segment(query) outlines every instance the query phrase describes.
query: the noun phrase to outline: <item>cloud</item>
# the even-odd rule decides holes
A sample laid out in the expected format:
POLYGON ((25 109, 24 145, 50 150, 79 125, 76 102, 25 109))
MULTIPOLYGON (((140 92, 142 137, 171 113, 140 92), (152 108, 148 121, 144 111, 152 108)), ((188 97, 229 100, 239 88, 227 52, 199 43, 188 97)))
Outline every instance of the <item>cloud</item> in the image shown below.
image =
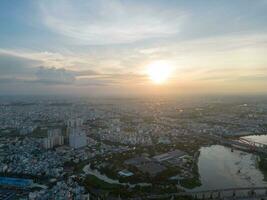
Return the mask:
POLYGON ((77 80, 76 83, 77 86, 87 87, 88 86, 107 86, 111 85, 116 82, 109 80, 104 79, 106 78, 81 78, 77 80))
MULTIPOLYGON (((74 67, 73 65, 71 68, 67 66, 63 67, 64 66, 64 62, 57 65, 57 67, 46 65, 50 63, 51 59, 54 60, 64 60, 64 56, 60 54, 56 54, 47 52, 40 53, 36 52, 19 51, 15 51, 0 49, 0 80, 1 84, 9 85, 20 84, 26 86, 27 84, 44 85, 70 85, 79 87, 94 86, 103 86, 124 84, 126 82, 138 82, 143 81, 141 76, 137 74, 133 73, 126 73, 122 72, 120 73, 113 72, 109 73, 105 71, 106 72, 100 72, 95 70, 89 69, 82 69, 78 66, 74 67), (45 58, 48 58, 49 62, 47 60, 45 63, 45 58), (56 59, 58 55, 60 59, 56 59)), ((73 58, 73 60, 78 60, 78 58, 73 58)), ((66 64, 70 64, 69 62, 66 64)))
POLYGON ((89 76, 100 75, 100 73, 93 70, 83 70, 81 71, 73 71, 73 74, 74 72, 76 76, 89 76))
POLYGON ((17 77, 15 76, 24 77, 28 77, 33 75, 32 71, 33 66, 40 64, 41 63, 37 60, 26 58, 19 56, 14 55, 0 52, 0 77, 6 77, 4 78, 11 77, 17 77))
POLYGON ((69 0, 58 0, 56 1, 50 1, 40 2, 39 6, 40 6, 44 24, 52 30, 58 33, 74 39, 84 44, 108 44, 129 43, 141 40, 162 37, 166 37, 174 35, 178 33, 186 15, 183 11, 174 8, 170 6, 157 5, 157 3, 151 4, 146 4, 141 1, 131 2, 115 0, 111 1, 97 0, 79 0, 75 1, 69 0))
POLYGON ((250 75, 237 77, 237 81, 243 81, 247 82, 256 81, 260 81, 267 82, 267 74, 263 75, 265 74, 261 74, 257 75, 250 75))
POLYGON ((74 83, 75 79, 75 75, 73 72, 63 69, 65 68, 57 69, 53 67, 49 68, 45 67, 39 67, 36 73, 37 82, 40 82, 50 84, 70 84, 74 83))

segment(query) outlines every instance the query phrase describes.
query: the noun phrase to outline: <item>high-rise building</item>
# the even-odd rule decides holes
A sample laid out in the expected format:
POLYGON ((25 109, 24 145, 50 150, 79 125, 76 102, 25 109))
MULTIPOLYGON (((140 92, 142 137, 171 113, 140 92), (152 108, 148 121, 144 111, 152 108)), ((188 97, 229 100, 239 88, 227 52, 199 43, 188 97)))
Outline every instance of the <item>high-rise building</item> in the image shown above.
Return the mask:
POLYGON ((75 119, 71 119, 67 121, 67 124, 68 128, 73 127, 71 128, 81 127, 83 124, 83 119, 79 118, 75 119))
POLYGON ((49 129, 47 135, 47 137, 43 139, 43 147, 47 149, 50 149, 55 147, 56 146, 60 146, 64 144, 64 137, 62 135, 61 129, 49 129))
POLYGON ((79 118, 77 119, 72 119, 68 120, 67 125, 67 133, 69 140, 69 146, 76 149, 79 148, 83 147, 87 145, 87 138, 85 133, 83 129, 82 130, 83 120, 79 118))
POLYGON ((80 129, 75 129, 75 131, 70 134, 69 137, 69 143, 70 147, 77 149, 78 148, 85 147, 87 144, 87 138, 85 132, 80 129))

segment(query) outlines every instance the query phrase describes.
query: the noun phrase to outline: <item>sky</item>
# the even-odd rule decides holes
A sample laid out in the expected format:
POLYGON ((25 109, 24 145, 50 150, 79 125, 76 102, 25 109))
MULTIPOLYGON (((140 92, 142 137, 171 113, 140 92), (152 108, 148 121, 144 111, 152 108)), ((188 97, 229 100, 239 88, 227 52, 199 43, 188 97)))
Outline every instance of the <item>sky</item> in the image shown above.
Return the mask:
POLYGON ((162 94, 204 94, 208 93, 217 94, 258 93, 267 95, 267 0, 208 0, 202 1, 188 0, 57 0, 0 0, 0 95, 34 94, 73 95, 139 95, 162 94), (152 80, 148 73, 148 67, 156 63, 165 63, 164 67, 170 70, 168 77, 163 83, 159 84, 152 80))

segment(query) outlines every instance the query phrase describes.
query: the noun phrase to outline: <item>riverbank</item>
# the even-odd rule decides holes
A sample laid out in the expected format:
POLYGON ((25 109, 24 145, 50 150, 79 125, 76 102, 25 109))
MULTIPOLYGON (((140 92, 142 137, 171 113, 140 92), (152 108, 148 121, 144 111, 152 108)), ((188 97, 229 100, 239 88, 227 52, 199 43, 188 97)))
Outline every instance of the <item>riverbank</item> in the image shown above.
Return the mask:
POLYGON ((231 187, 235 188, 236 187, 267 186, 267 184, 264 180, 264 176, 262 172, 258 168, 256 163, 256 159, 257 155, 237 150, 231 151, 231 148, 226 147, 221 145, 213 145, 209 147, 202 147, 200 150, 200 154, 198 164, 200 179, 202 185, 193 189, 194 190, 201 190, 222 189, 231 187))

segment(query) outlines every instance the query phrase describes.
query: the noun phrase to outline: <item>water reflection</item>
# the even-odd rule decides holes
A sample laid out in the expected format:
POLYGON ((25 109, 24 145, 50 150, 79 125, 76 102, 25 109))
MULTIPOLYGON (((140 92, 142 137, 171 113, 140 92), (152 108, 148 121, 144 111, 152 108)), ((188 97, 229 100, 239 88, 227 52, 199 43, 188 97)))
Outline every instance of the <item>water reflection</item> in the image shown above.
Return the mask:
POLYGON ((200 154, 198 164, 199 170, 202 186, 194 189, 195 190, 202 190, 219 189, 237 187, 263 186, 267 186, 266 182, 264 181, 264 177, 260 170, 257 168, 256 163, 257 156, 252 154, 243 152, 236 150, 232 153, 230 148, 219 145, 214 145, 209 147, 202 147, 200 150, 200 154))

